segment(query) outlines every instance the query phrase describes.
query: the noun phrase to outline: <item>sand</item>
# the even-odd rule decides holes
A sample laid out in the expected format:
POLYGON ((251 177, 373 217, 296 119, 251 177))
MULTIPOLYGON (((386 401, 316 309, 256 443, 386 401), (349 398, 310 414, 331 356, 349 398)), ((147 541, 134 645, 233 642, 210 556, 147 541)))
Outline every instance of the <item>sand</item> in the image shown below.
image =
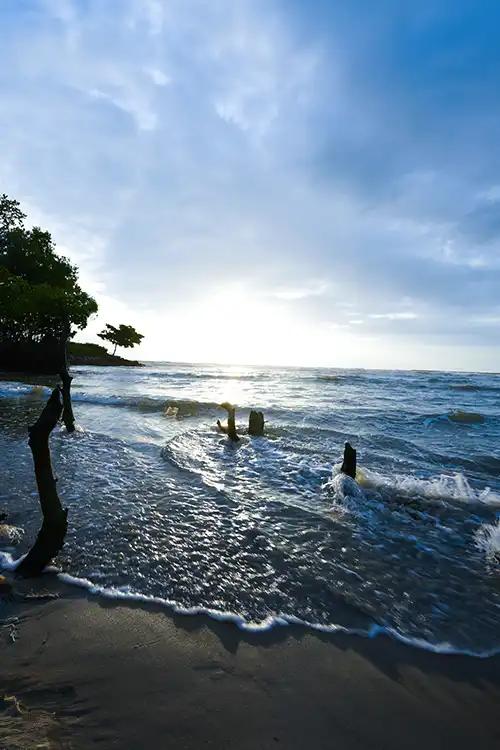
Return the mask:
POLYGON ((264 634, 246 634, 233 626, 202 617, 176 616, 159 607, 130 606, 88 596, 47 576, 42 584, 60 590, 60 599, 0 604, 0 645, 1 649, 0 694, 9 697, 0 704, 0 748, 119 748, 138 750, 144 748, 269 750, 273 748, 347 750, 374 748, 431 750, 444 748, 484 750, 500 749, 500 656, 487 659, 434 654, 406 646, 387 637, 368 639, 344 635, 322 636, 298 627, 279 628, 264 634))

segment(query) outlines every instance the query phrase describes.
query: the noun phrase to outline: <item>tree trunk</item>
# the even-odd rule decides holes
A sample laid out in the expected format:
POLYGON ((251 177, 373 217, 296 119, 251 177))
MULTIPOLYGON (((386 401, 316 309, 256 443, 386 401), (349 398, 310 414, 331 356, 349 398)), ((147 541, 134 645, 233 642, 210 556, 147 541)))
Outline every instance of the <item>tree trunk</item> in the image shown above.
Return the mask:
POLYGON ((113 356, 115 356, 117 347, 117 345, 116 343, 113 351, 113 356))
POLYGON ((252 410, 249 416, 249 427, 248 429, 249 435, 256 436, 264 436, 264 417, 263 413, 252 410))
POLYGON ((341 472, 349 476, 354 479, 356 478, 356 450, 351 447, 350 443, 346 442, 344 450, 343 463, 341 468, 341 472))
POLYGON ((72 378, 69 373, 67 358, 67 343, 70 333, 70 327, 68 324, 59 342, 60 370, 60 375, 62 383, 62 392, 63 408, 62 419, 65 425, 67 432, 71 433, 75 431, 75 421, 72 407, 71 392, 71 386, 72 378))
POLYGON ((29 552, 16 569, 16 574, 25 577, 30 577, 39 575, 62 548, 67 530, 67 510, 62 508, 56 489, 56 480, 53 474, 49 444, 49 438, 52 431, 61 417, 63 406, 61 396, 61 390, 58 386, 53 391, 36 423, 29 430, 29 445, 32 452, 36 480, 43 517, 43 522, 35 543, 29 552))

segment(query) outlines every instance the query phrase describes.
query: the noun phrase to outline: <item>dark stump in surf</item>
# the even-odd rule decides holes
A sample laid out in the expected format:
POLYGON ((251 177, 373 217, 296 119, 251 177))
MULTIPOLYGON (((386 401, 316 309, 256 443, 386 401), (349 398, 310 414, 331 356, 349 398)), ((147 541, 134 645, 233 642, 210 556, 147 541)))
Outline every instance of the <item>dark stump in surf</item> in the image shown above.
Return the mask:
POLYGON ((69 434, 75 431, 75 421, 72 407, 71 392, 71 387, 72 377, 69 373, 67 351, 67 344, 70 334, 70 327, 68 324, 59 342, 60 370, 60 374, 62 385, 62 394, 63 406, 62 419, 69 434))
POLYGON ((351 447, 350 443, 346 442, 344 450, 343 463, 342 462, 341 472, 349 476, 354 479, 356 478, 356 450, 351 447))
POLYGON ((16 570, 16 574, 25 577, 32 577, 41 574, 46 567, 62 548, 67 530, 67 510, 62 508, 56 487, 56 480, 53 474, 49 443, 50 435, 60 418, 63 409, 61 389, 57 387, 53 391, 37 421, 29 430, 29 444, 33 457, 35 474, 43 518, 43 523, 34 545, 16 570))
POLYGON ((225 403, 220 404, 220 407, 226 410, 228 414, 227 427, 221 424, 220 420, 217 420, 217 424, 220 430, 226 434, 233 441, 239 441, 239 436, 237 435, 235 421, 235 407, 228 402, 223 402, 225 403))
POLYGON ((249 426, 248 431, 249 435, 256 436, 264 436, 264 416, 262 412, 251 410, 249 417, 249 426))

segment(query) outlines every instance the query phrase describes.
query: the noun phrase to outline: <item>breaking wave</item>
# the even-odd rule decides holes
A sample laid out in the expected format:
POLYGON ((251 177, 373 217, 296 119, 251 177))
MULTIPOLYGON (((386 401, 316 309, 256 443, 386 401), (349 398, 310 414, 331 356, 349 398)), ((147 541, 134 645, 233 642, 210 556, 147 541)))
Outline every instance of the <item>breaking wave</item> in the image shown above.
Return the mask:
POLYGON ((500 560, 500 518, 496 524, 485 524, 476 532, 476 543, 480 549, 484 551, 489 558, 498 561, 500 560))
POLYGON ((25 397, 44 398, 51 394, 50 388, 40 385, 34 385, 8 381, 0 381, 0 398, 12 398, 25 397))
POLYGON ((9 545, 14 545, 18 544, 21 540, 24 534, 24 530, 22 528, 7 524, 0 523, 0 544, 9 545))
POLYGON ((362 468, 358 468, 356 474, 356 481, 340 473, 339 466, 334 467, 332 478, 324 486, 328 491, 332 491, 337 501, 341 502, 347 498, 360 499, 364 497, 363 490, 376 491, 382 498, 408 500, 422 500, 456 502, 473 505, 500 506, 500 495, 487 487, 481 490, 475 489, 463 474, 457 473, 452 476, 442 474, 428 479, 422 479, 410 476, 400 475, 385 476, 375 471, 362 468))
MULTIPOLYGON (((500 647, 498 578, 493 574, 499 561, 500 420, 488 389, 500 382, 492 377, 417 373, 324 370, 240 369, 217 367, 151 364, 141 370, 79 367, 74 382, 75 415, 84 429, 70 440, 63 430, 54 430, 51 442, 61 498, 72 519, 60 561, 65 579, 101 596, 161 604, 183 614, 205 614, 253 631, 296 623, 327 632, 354 632, 370 637, 382 632, 424 649, 485 655, 500 647), (239 402, 237 419, 242 438, 236 447, 214 428, 220 400, 239 402), (332 469, 346 439, 357 449, 360 463, 356 482, 332 469), (248 407, 265 410, 266 438, 251 438, 246 434, 248 407), (453 394, 456 385, 482 386, 471 396, 453 394)), ((46 387, 0 380, 0 507, 11 523, 26 529, 16 554, 23 554, 38 532, 39 514, 34 512, 32 461, 26 442, 26 428, 49 391, 46 387)), ((13 538, 4 536, 0 566, 13 569, 13 538)))
POLYGON ((77 403, 85 403, 97 405, 127 408, 143 412, 156 412, 169 417, 186 417, 202 415, 219 410, 219 404, 215 402, 209 402, 185 399, 142 397, 138 396, 96 395, 76 391, 73 396, 73 401, 77 403))

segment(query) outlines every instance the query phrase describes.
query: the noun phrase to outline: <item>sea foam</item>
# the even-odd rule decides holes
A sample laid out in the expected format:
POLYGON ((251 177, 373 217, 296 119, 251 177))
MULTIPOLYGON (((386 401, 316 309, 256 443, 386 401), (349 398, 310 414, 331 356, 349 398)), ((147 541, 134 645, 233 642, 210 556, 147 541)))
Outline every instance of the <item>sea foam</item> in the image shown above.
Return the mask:
POLYGON ((500 518, 496 524, 484 524, 478 531, 475 538, 477 546, 481 549, 486 552, 487 557, 494 560, 500 560, 500 518))
POLYGON ((355 481, 339 472, 340 464, 334 467, 331 479, 324 485, 324 489, 333 493, 337 501, 342 502, 349 498, 363 499, 363 490, 372 490, 377 491, 392 498, 455 501, 462 503, 495 506, 500 506, 500 494, 494 492, 488 487, 481 490, 474 488, 463 474, 459 473, 450 476, 442 474, 428 479, 422 479, 407 475, 400 475, 394 474, 389 477, 375 471, 358 467, 355 481))

